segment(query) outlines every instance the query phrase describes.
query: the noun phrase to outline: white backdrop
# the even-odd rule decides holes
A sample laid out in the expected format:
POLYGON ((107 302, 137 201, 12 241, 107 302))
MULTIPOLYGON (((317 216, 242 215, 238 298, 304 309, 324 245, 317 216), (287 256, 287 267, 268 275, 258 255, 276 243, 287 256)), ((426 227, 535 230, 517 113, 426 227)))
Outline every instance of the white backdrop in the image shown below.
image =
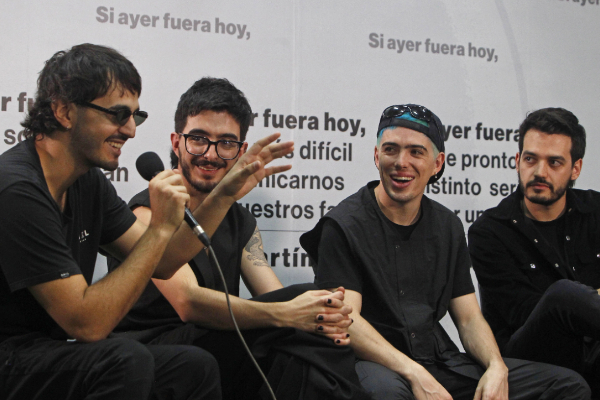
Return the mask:
POLYGON ((527 112, 547 106, 561 106, 574 112, 588 132, 588 152, 577 187, 600 189, 595 172, 600 168, 596 127, 600 122, 598 108, 600 47, 599 0, 457 1, 376 0, 370 1, 218 1, 100 0, 43 2, 34 0, 23 2, 3 1, 0 5, 0 136, 0 153, 22 140, 20 124, 29 98, 34 97, 37 74, 53 53, 87 41, 117 48, 135 64, 144 80, 140 106, 151 114, 147 122, 138 129, 137 136, 124 147, 119 169, 109 176, 125 201, 147 185, 135 170, 135 160, 143 151, 157 151, 167 165, 174 111, 179 97, 193 82, 203 76, 226 77, 245 93, 257 115, 246 139, 250 142, 276 130, 297 143, 290 171, 250 193, 240 202, 256 215, 270 264, 285 285, 314 279, 297 240, 301 233, 312 228, 323 212, 378 176, 372 160, 379 114, 388 105, 412 102, 425 105, 438 115, 448 130, 446 174, 438 186, 428 188, 431 197, 457 212, 467 229, 479 212, 497 204, 515 185, 514 156, 517 150, 515 131, 527 112), (337 162, 331 158, 346 155, 337 162))

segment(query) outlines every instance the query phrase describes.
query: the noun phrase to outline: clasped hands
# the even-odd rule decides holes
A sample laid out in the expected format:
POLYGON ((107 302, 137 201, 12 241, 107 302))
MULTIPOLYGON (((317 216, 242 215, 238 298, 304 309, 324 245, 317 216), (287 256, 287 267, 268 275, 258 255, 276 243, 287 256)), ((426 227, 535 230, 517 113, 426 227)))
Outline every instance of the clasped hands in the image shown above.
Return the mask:
POLYGON ((353 322, 349 315, 352 311, 352 307, 344 302, 345 291, 343 287, 340 287, 332 292, 328 290, 318 290, 308 291, 301 295, 286 303, 286 308, 285 315, 282 322, 284 326, 293 327, 308 332, 316 333, 327 337, 333 340, 336 345, 348 345, 350 342, 350 335, 347 330, 353 322))

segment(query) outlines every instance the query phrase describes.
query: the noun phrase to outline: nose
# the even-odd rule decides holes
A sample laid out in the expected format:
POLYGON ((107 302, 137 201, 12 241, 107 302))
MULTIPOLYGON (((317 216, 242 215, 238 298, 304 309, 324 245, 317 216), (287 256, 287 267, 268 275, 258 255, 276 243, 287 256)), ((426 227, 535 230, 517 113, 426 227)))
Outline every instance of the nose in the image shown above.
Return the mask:
POLYGON ((535 168, 534 175, 537 176, 544 178, 547 177, 548 167, 547 163, 543 161, 542 161, 538 163, 537 162, 536 170, 535 168))
POLYGON ((132 115, 131 115, 126 124, 120 127, 119 132, 128 137, 129 138, 133 138, 135 137, 136 129, 136 125, 132 115))
POLYGON ((396 167, 400 168, 404 168, 408 167, 409 161, 409 153, 408 151, 404 149, 400 151, 398 155, 395 163, 396 167))
POLYGON ((208 147, 207 151, 201 156, 203 157, 210 160, 216 160, 220 159, 216 151, 217 144, 215 143, 210 143, 209 142, 208 147))

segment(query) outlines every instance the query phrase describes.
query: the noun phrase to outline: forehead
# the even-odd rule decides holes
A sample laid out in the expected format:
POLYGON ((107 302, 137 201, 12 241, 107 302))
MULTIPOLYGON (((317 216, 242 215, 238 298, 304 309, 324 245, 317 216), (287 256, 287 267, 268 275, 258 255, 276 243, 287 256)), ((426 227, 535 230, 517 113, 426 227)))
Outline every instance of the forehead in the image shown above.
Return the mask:
POLYGON ((426 147, 430 152, 432 149, 432 143, 430 139, 424 134, 420 132, 404 127, 395 127, 392 129, 386 129, 383 133, 381 137, 380 143, 395 143, 399 145, 407 145, 411 144, 422 145, 426 147))
POLYGON ((138 95, 127 90, 123 90, 122 86, 114 86, 103 96, 96 98, 93 102, 106 108, 108 108, 121 105, 129 107, 131 110, 135 110, 139 108, 138 95))
POLYGON ((182 133, 187 133, 195 129, 203 130, 208 136, 217 136, 225 134, 234 134, 239 140, 240 136, 240 127, 236 120, 226 111, 222 111, 218 112, 210 110, 203 110, 199 114, 187 117, 186 125, 182 133))
POLYGON ((528 151, 541 154, 558 155, 562 156, 566 159, 570 159, 570 152, 572 144, 571 138, 569 136, 562 134, 548 134, 535 129, 530 129, 525 133, 523 144, 523 151, 528 151))

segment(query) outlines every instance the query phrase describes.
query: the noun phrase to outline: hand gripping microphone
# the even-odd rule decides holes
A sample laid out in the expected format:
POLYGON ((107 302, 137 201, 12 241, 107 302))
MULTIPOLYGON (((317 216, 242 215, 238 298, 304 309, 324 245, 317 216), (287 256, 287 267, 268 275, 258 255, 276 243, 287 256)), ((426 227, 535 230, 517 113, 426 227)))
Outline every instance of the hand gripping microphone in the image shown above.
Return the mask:
MULTIPOLYGON (((164 164, 158 155, 153 152, 146 152, 141 154, 136 161, 136 167, 140 175, 149 182, 156 175, 164 170, 164 164)), ((185 206, 185 212, 184 219, 202 243, 206 246, 210 246, 210 240, 189 209, 185 206)))

